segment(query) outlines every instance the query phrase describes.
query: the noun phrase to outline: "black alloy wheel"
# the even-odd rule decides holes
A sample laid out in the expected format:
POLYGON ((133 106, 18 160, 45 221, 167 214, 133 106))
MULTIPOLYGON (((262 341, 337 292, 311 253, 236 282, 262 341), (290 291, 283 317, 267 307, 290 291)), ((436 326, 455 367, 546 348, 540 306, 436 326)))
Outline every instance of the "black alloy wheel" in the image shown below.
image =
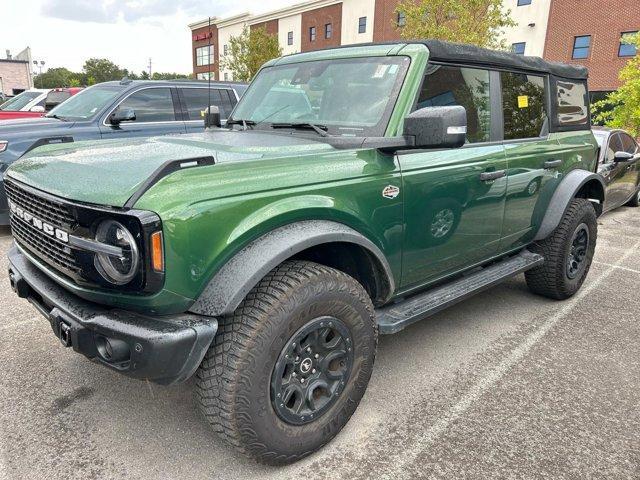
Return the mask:
POLYGON ((310 321, 296 332, 285 345, 276 362, 271 381, 271 398, 274 409, 280 418, 289 424, 300 425, 313 421, 329 409, 337 400, 349 379, 353 362, 352 339, 347 326, 339 319, 327 315, 310 321))
POLYGON ((574 279, 580 275, 586 266, 586 260, 588 252, 590 238, 588 226, 584 223, 581 223, 575 231, 572 238, 571 245, 567 259, 567 277, 570 279, 574 279))

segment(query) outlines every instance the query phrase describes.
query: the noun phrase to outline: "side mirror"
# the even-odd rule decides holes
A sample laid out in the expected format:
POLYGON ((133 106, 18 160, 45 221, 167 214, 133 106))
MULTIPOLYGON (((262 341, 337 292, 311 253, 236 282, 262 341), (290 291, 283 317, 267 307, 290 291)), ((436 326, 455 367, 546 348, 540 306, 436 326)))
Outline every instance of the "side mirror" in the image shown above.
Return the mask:
POLYGON ((626 162, 632 160, 634 157, 634 155, 624 151, 619 151, 614 153, 614 162, 626 162))
POLYGON ((458 148, 464 145, 466 140, 467 124, 467 120, 466 109, 461 106, 443 106, 441 107, 426 107, 415 111, 405 117, 404 124, 404 135, 414 136, 415 140, 415 147, 420 148, 458 148))
POLYGON ((218 106, 212 105, 207 108, 205 115, 205 128, 217 127, 217 128, 221 127, 220 110, 218 106))
POLYGON ((35 105, 37 106, 33 106, 29 111, 35 113, 45 113, 45 108, 42 106, 41 106, 35 105))
POLYGON ((136 112, 132 109, 118 109, 110 115, 109 120, 110 124, 118 126, 121 122, 132 121, 136 121, 136 112))

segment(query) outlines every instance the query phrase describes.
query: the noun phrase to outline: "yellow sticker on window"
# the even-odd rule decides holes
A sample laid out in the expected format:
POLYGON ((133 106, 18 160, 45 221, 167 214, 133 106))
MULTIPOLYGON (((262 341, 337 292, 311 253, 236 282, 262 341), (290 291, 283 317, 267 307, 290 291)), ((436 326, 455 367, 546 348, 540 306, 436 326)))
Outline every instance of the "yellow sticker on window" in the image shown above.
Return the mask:
POLYGON ((524 95, 522 96, 518 96, 518 107, 522 109, 523 108, 528 108, 529 104, 529 101, 528 96, 524 95))

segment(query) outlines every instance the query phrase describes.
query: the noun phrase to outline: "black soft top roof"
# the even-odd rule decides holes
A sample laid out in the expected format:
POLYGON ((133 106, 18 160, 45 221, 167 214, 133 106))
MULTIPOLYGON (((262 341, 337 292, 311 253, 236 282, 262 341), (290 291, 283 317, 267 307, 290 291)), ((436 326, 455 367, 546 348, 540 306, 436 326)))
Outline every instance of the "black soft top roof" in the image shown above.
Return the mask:
POLYGON ((560 77, 571 79, 588 79, 588 70, 582 66, 546 61, 539 57, 525 56, 503 51, 492 50, 471 45, 453 43, 437 40, 414 40, 405 43, 422 43, 430 50, 430 60, 446 62, 457 62, 467 64, 474 64, 486 66, 513 68, 534 72, 547 73, 560 77))

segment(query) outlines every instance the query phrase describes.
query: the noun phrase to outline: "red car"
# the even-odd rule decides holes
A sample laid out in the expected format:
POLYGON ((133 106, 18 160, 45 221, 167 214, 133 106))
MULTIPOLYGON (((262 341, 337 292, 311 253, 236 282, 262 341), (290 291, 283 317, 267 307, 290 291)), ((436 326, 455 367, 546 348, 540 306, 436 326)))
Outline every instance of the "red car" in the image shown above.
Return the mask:
POLYGON ((37 117, 41 117, 56 106, 63 102, 83 89, 82 87, 71 87, 69 88, 43 89, 31 89, 21 93, 0 105, 0 121, 11 119, 37 117))

